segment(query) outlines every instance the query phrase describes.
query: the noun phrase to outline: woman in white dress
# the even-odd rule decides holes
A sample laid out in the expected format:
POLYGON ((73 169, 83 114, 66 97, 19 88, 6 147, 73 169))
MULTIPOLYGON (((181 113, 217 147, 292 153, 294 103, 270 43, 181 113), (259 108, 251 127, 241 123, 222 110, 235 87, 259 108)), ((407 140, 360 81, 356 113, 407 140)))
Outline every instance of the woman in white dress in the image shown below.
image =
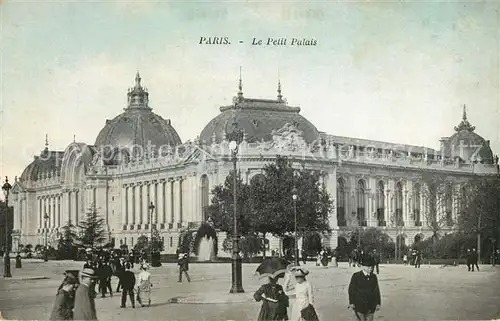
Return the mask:
POLYGON ((288 295, 294 297, 294 302, 292 306, 292 311, 290 321, 305 321, 318 320, 314 308, 314 303, 313 292, 311 284, 306 280, 306 276, 310 273, 306 269, 298 267, 294 267, 292 272, 293 272, 296 281, 294 286, 289 283, 286 290, 288 295), (307 308, 307 317, 303 318, 303 312, 302 311, 307 308), (291 293, 287 291, 293 290, 295 291, 291 293))
POLYGON ((151 300, 150 296, 152 284, 151 283, 151 274, 147 271, 149 267, 148 264, 142 264, 140 269, 140 273, 138 275, 136 285, 137 283, 137 296, 138 302, 142 307, 146 305, 148 306, 151 304, 151 300))

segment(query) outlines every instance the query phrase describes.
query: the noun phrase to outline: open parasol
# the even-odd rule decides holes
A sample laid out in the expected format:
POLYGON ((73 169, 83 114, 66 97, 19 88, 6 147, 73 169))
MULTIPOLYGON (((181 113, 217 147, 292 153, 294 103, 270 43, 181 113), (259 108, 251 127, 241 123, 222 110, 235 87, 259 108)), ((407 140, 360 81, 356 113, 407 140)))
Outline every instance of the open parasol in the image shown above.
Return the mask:
POLYGON ((277 257, 265 258, 262 263, 258 266, 256 270, 256 274, 260 276, 260 278, 266 277, 270 277, 275 278, 283 277, 290 263, 289 261, 283 258, 277 257))

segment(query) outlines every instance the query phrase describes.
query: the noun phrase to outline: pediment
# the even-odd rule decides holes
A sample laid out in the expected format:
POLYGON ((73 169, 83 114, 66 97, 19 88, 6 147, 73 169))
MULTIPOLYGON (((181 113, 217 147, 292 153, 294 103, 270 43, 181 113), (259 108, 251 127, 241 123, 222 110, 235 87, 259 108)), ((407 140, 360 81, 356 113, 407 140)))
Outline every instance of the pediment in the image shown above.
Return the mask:
POLYGON ((17 181, 12 188, 10 193, 15 193, 15 194, 19 193, 26 192, 26 188, 21 182, 17 181))

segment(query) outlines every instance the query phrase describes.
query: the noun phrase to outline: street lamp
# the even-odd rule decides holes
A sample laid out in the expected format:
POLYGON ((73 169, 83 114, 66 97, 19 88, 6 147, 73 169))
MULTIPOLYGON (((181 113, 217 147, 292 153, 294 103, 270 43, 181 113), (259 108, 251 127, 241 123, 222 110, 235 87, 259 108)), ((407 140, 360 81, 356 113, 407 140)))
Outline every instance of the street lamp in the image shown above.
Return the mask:
POLYGON ((150 214, 150 237, 149 256, 149 263, 152 264, 152 256, 153 238, 153 214, 155 207, 153 203, 154 202, 151 202, 148 208, 149 208, 150 214))
POLYGON ((229 293, 243 293, 244 291, 242 284, 242 260, 240 254, 239 245, 240 237, 238 233, 237 195, 237 157, 239 146, 242 140, 242 132, 237 129, 237 123, 233 122, 234 132, 230 133, 232 139, 229 144, 229 146, 231 153, 233 165, 233 226, 232 249, 232 285, 229 293))
POLYGON ((5 182, 2 187, 3 192, 5 197, 5 203, 6 207, 5 216, 5 228, 6 232, 5 237, 5 244, 4 267, 4 278, 8 278, 12 277, 11 273, 10 264, 9 241, 8 215, 9 214, 8 199, 10 191, 12 187, 10 183, 8 182, 8 178, 6 175, 5 182))
POLYGON ((48 239, 47 241, 48 233, 47 224, 49 217, 45 212, 44 218, 44 222, 45 238, 45 243, 44 258, 44 262, 47 262, 48 260, 48 239))
POLYGON ((296 207, 297 199, 297 191, 296 187, 293 187, 292 192, 292 196, 294 208, 294 262, 295 266, 299 266, 299 260, 298 255, 299 253, 298 248, 297 229, 297 205, 296 207))

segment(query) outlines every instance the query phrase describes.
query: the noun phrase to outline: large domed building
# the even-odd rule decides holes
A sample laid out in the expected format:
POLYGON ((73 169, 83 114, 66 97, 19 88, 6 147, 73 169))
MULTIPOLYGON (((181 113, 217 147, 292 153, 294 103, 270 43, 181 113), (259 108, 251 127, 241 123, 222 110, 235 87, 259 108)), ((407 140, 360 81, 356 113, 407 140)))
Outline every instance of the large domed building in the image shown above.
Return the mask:
MULTIPOLYGON (((50 245, 56 242, 63 226, 80 222, 89 208, 95 207, 104 221, 108 240, 117 247, 123 244, 133 247, 140 236, 147 235, 155 227, 163 239, 166 253, 176 253, 181 231, 196 229, 207 220, 206 209, 210 202, 212 187, 222 184, 232 169, 229 144, 237 131, 243 131, 237 166, 245 182, 250 182, 266 164, 273 161, 277 155, 285 155, 292 159, 295 166, 323 172, 322 182, 334 200, 335 206, 329 218, 332 233, 323 237, 324 246, 335 248, 354 228, 379 227, 401 242, 412 243, 414 238, 432 234, 428 221, 429 205, 439 203, 439 212, 446 220, 445 230, 454 230, 460 203, 458 196, 469 179, 476 175, 498 175, 498 158, 494 157, 487 140, 477 134, 464 113, 463 118, 452 136, 442 138, 440 150, 423 147, 333 135, 319 130, 300 114, 300 108, 289 105, 282 95, 280 83, 276 99, 245 98, 240 80, 238 92, 231 105, 220 107, 220 113, 208 122, 196 139, 183 143, 170 121, 155 113, 149 105, 149 95, 137 73, 134 87, 127 92, 127 105, 122 113, 106 122, 93 144, 72 141, 63 152, 50 150, 47 142, 44 150, 26 168, 14 184, 12 191, 14 211, 13 251, 21 244, 45 244, 46 235, 50 245), (447 202, 429 202, 426 176, 437 173, 446 178, 447 202)), ((283 252, 294 243, 287 239, 270 238, 269 247, 283 252)), ((226 236, 220 235, 218 240, 220 249, 226 236)))

